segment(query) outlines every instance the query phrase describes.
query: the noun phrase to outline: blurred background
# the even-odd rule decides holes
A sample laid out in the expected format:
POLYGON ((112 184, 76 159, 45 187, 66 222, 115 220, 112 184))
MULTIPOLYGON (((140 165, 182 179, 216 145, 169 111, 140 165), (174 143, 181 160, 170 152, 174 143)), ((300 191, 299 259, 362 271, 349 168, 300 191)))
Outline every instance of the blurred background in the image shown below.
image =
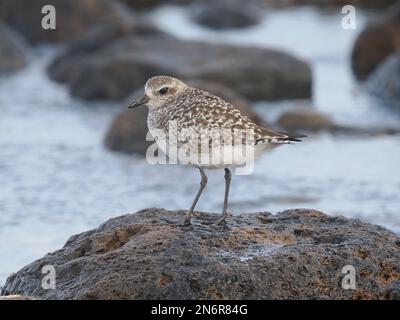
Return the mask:
MULTIPOLYGON (((279 148, 261 158, 251 176, 233 176, 229 211, 233 213, 267 211, 274 213, 289 208, 306 207, 382 225, 400 233, 400 2, 392 0, 221 0, 119 0, 1 0, 0 10, 0 286, 9 274, 35 259, 62 246, 71 235, 94 227, 111 217, 150 207, 162 207, 168 209, 188 209, 199 186, 198 172, 192 168, 147 164, 144 154, 149 143, 145 141, 147 109, 127 110, 128 102, 143 92, 143 85, 150 76, 161 74, 172 75, 223 97, 237 106, 259 124, 267 124, 276 129, 308 134, 301 144, 279 148), (56 8, 56 30, 44 30, 42 7, 49 4, 56 8), (355 29, 343 27, 342 5, 355 5, 355 29)), ((196 209, 220 213, 222 206, 224 182, 222 171, 209 172, 209 184, 196 209)))

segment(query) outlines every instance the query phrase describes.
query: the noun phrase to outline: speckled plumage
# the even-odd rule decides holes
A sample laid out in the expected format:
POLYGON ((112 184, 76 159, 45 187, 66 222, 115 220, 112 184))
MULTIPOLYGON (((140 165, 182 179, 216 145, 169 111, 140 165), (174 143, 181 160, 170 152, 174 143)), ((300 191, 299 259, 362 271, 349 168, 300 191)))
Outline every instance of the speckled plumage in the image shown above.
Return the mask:
MULTIPOLYGON (((258 126, 238 110, 231 104, 216 96, 204 90, 198 89, 187 86, 183 90, 164 106, 156 108, 149 108, 148 125, 150 132, 157 130, 162 130, 170 135, 172 134, 178 136, 178 148, 185 144, 189 144, 191 150, 201 149, 201 143, 211 143, 218 147, 235 144, 239 141, 245 144, 254 146, 255 155, 257 156, 266 150, 282 144, 298 141, 295 137, 258 126), (212 138, 216 136, 223 136, 222 141, 212 138), (200 136, 200 144, 197 139, 191 139, 189 138, 200 136), (242 140, 237 136, 242 135, 242 140), (208 137, 212 142, 208 141, 208 137)), ((157 80, 157 84, 152 84, 153 87, 161 87, 169 77, 163 81, 163 78, 157 80)), ((203 147, 202 152, 212 152, 203 147)), ((214 166, 204 165, 213 169, 214 166)))
POLYGON ((266 150, 277 146, 295 141, 300 141, 296 137, 259 126, 254 123, 231 104, 216 96, 206 91, 188 86, 176 78, 165 76, 158 76, 149 79, 145 85, 145 93, 144 97, 130 106, 134 107, 145 104, 149 107, 148 122, 148 127, 152 135, 156 138, 157 144, 162 151, 170 156, 174 151, 177 156, 178 163, 193 165, 199 168, 202 177, 201 186, 192 205, 185 218, 185 224, 190 224, 191 216, 198 200, 207 182, 207 177, 204 169, 224 169, 226 185, 223 214, 218 223, 223 222, 227 215, 228 196, 231 177, 230 168, 247 165, 246 163, 252 161, 266 150))

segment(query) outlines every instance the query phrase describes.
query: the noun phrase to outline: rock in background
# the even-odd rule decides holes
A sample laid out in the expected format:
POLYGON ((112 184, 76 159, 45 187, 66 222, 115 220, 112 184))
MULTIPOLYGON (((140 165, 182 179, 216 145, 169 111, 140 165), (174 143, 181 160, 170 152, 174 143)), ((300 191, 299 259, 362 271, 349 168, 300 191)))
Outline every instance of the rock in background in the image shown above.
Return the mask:
POLYGON ((63 248, 47 255, 25 267, 9 277, 1 294, 21 294, 43 299, 400 299, 400 237, 382 227, 342 217, 331 217, 317 211, 304 209, 287 210, 274 215, 265 212, 230 217, 226 226, 212 225, 217 216, 206 213, 195 212, 194 225, 187 227, 176 225, 186 212, 158 209, 146 209, 134 214, 121 216, 107 221, 97 228, 71 237, 63 248), (41 284, 43 275, 40 271, 44 265, 53 265, 56 270, 56 290, 43 290, 41 284), (342 268, 348 265, 354 266, 356 271, 356 290, 342 288, 343 277, 342 268))
POLYGON ((82 55, 77 56, 76 52, 72 55, 65 54, 55 60, 49 69, 50 76, 57 81, 66 82, 70 88, 72 94, 85 99, 102 99, 121 100, 137 89, 142 87, 149 77, 164 74, 185 79, 197 79, 214 81, 225 85, 251 100, 268 100, 306 98, 311 96, 311 69, 306 63, 287 54, 279 51, 249 47, 244 47, 179 40, 169 35, 159 34, 150 36, 137 35, 115 40, 105 47, 89 53, 82 50, 82 55))
POLYGON ((351 58, 352 69, 357 79, 361 80, 365 80, 377 67, 381 63, 390 55, 396 51, 396 48, 400 48, 400 1, 397 4, 387 10, 387 12, 377 20, 371 21, 359 35, 354 45, 351 58))

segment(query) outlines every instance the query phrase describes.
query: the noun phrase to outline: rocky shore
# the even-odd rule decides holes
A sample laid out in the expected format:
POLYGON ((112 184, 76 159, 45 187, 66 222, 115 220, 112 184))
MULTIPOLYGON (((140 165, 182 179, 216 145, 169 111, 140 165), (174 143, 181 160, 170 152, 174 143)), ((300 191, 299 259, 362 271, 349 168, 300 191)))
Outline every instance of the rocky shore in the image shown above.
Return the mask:
POLYGON ((34 297, 38 299, 400 299, 400 237, 382 227, 343 217, 333 217, 314 210, 304 209, 286 210, 275 215, 265 212, 238 215, 230 218, 225 226, 213 226, 215 214, 196 212, 193 226, 184 227, 177 224, 185 212, 152 208, 110 219, 95 229, 71 237, 63 247, 28 265, 9 277, 2 291, 2 295, 18 295, 34 297), (42 268, 47 265, 54 266, 56 273, 56 288, 46 290, 42 288, 42 268), (354 288, 347 288, 342 284, 346 275, 343 271, 345 266, 355 268, 354 288))

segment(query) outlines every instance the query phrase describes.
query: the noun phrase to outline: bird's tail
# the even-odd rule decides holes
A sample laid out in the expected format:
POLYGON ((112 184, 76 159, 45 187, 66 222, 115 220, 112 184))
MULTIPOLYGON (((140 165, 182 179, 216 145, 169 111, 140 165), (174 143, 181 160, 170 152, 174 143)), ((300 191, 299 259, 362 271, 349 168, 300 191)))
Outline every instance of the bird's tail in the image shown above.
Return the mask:
POLYGON ((263 137, 262 137, 256 141, 256 144, 261 143, 282 144, 289 144, 295 142, 299 142, 303 141, 299 138, 303 138, 307 136, 303 135, 293 134, 289 134, 272 130, 268 129, 263 129, 264 133, 263 137))

